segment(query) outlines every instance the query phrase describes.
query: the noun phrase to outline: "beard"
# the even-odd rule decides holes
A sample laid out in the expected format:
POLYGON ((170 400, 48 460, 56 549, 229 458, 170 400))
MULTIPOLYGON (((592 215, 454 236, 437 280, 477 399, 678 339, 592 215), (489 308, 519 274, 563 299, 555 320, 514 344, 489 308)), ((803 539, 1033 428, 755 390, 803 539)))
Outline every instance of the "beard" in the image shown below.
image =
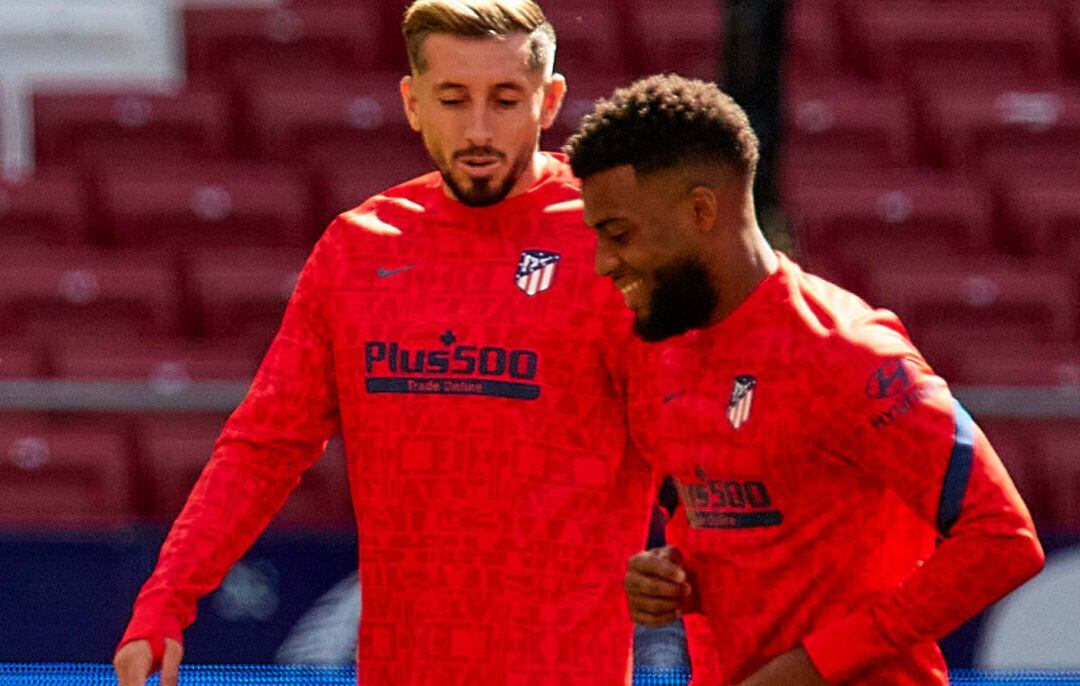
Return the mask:
POLYGON ((689 257, 676 260, 656 270, 653 275, 655 286, 650 298, 647 318, 635 317, 632 331, 645 342, 657 342, 706 325, 718 302, 718 295, 707 268, 698 258, 689 257))
MULTIPOLYGON (((484 207, 499 203, 510 193, 532 160, 532 151, 525 151, 515 157, 503 181, 497 185, 493 184, 493 178, 473 178, 460 181, 453 176, 450 165, 442 155, 432 155, 446 185, 461 203, 471 207, 484 207)), ((490 147, 473 147, 453 153, 454 158, 474 155, 493 156, 505 161, 507 155, 490 147)))

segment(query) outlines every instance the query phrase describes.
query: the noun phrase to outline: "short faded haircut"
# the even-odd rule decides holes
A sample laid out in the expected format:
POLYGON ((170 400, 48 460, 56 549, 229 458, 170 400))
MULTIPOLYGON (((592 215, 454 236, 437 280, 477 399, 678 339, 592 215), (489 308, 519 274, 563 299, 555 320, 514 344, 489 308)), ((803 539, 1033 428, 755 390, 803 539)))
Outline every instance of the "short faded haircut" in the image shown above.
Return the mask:
POLYGON ((703 163, 729 167, 750 184, 753 180, 759 156, 759 143, 745 112, 733 99, 714 84, 670 74, 646 77, 618 90, 609 98, 598 101, 593 112, 584 117, 577 130, 564 147, 575 175, 582 179, 627 163, 639 173, 648 173, 671 169, 683 164, 703 163))
POLYGON ((427 70, 428 66, 421 49, 424 41, 429 35, 439 33, 455 36, 479 38, 491 36, 504 36, 518 32, 528 34, 530 51, 529 69, 533 71, 543 70, 547 75, 553 71, 556 42, 554 29, 535 0, 416 0, 406 11, 402 25, 410 66, 413 72, 419 74, 427 70))

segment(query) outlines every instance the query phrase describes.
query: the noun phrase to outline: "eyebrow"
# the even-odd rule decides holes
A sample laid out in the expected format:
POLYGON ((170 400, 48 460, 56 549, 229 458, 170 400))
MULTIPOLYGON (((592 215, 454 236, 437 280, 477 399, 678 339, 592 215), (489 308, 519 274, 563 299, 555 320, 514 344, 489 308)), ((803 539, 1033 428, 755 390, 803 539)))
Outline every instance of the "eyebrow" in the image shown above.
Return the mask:
MULTIPOLYGON (((511 81, 506 82, 500 82, 493 85, 493 90, 512 90, 523 93, 527 90, 522 84, 511 81)), ((456 89, 468 89, 467 85, 459 83, 446 81, 440 83, 435 86, 435 91, 440 91, 456 89)))
POLYGON ((620 217, 609 217, 604 219, 603 219, 590 226, 593 230, 598 232, 606 230, 607 226, 621 219, 620 217))

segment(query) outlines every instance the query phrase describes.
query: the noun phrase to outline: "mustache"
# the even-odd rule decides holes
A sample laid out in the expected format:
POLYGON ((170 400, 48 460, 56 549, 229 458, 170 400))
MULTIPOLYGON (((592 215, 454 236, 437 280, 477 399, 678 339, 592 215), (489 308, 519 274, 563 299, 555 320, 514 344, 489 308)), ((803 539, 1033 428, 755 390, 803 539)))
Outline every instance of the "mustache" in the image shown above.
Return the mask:
POLYGON ((457 151, 452 155, 455 158, 479 156, 484 157, 497 157, 500 159, 506 159, 506 154, 492 147, 486 146, 474 146, 469 148, 457 151))

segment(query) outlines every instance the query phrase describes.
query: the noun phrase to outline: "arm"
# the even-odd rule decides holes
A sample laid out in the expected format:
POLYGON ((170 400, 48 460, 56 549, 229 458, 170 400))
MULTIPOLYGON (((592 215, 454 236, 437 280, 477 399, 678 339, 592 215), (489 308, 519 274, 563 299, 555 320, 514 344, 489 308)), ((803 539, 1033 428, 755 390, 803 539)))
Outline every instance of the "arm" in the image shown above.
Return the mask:
POLYGON ((840 425, 827 432, 830 451, 892 487, 922 518, 934 525, 942 541, 933 553, 904 580, 868 606, 806 637, 802 644, 816 668, 829 684, 844 681, 883 657, 922 642, 935 641, 1040 571, 1045 559, 1028 512, 998 456, 963 408, 952 398, 946 386, 913 351, 899 355, 868 355, 861 349, 856 352, 858 375, 842 382, 838 397, 850 399, 849 410, 836 413, 840 425), (909 402, 910 408, 882 422, 882 412, 909 402), (880 387, 881 379, 901 386, 880 387), (896 393, 875 399, 885 390, 896 393))
POLYGON ((329 285, 329 251, 324 237, 307 262, 289 304, 282 325, 259 370, 244 401, 228 421, 213 450, 209 461, 162 546, 155 570, 138 595, 131 620, 119 646, 141 639, 148 641, 156 668, 165 652, 165 638, 182 643, 182 631, 195 620, 197 600, 217 587, 229 568, 249 548, 297 484, 301 473, 319 457, 327 438, 339 424, 329 327, 323 304, 329 285))

